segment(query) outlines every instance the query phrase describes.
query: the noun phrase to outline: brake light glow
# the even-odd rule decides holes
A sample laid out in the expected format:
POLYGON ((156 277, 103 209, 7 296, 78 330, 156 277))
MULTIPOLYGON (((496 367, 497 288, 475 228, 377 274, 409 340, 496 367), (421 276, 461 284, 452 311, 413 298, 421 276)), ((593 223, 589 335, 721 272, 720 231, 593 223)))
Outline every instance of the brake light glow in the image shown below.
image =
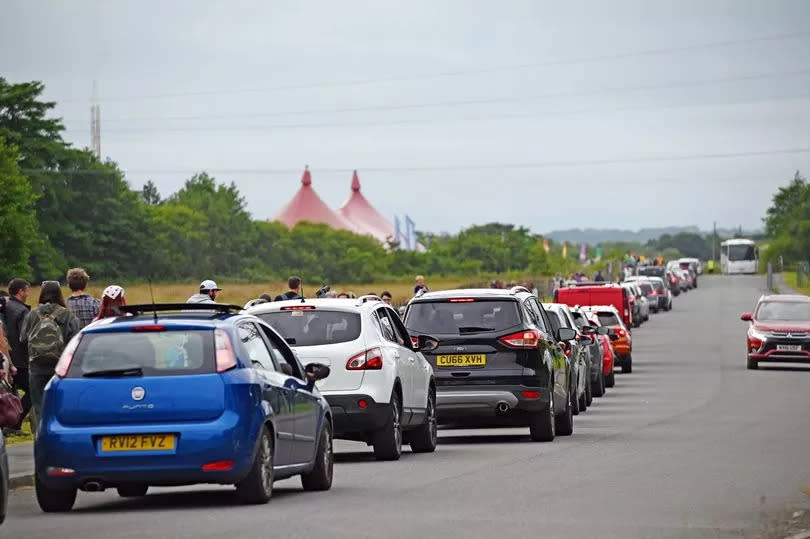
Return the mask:
POLYGON ((158 332, 166 330, 166 325, 155 324, 146 325, 136 326, 132 328, 132 332, 158 332))
POLYGON ((225 331, 218 329, 215 332, 216 364, 217 372, 223 372, 236 367, 237 362, 233 347, 229 336, 225 331))
POLYGON ((62 467, 47 467, 46 472, 48 476, 56 477, 65 476, 71 476, 76 474, 75 470, 73 469, 62 467))
POLYGON ((626 332, 625 330, 620 328, 615 332, 621 337, 625 337, 627 333, 626 332))
POLYGON ((540 336, 538 332, 534 330, 527 330, 508 335, 500 338, 499 341, 506 346, 513 348, 525 348, 523 349, 537 348, 540 340, 540 336))
POLYGON ((295 305, 293 306, 286 306, 281 308, 282 311, 291 311, 310 310, 314 310, 316 307, 312 305, 295 305))
POLYGON ((78 334, 73 337, 63 351, 55 367, 55 374, 60 377, 65 377, 67 374, 75 352, 81 340, 81 334, 78 334))
POLYGON ((416 337, 411 337, 411 341, 413 348, 417 348, 419 345, 419 339, 416 337))
POLYGON ((359 400, 358 400, 357 404, 360 409, 364 409, 367 408, 368 404, 368 403, 365 399, 361 399, 359 400))
POLYGON ((451 303, 465 303, 473 302, 477 301, 473 298, 453 298, 448 300, 451 303))
POLYGON ((533 391, 525 390, 521 392, 521 394, 524 398, 531 399, 535 399, 540 398, 540 391, 533 391))
POLYGON ((360 353, 350 358, 349 359, 346 364, 346 369, 351 371, 362 370, 378 370, 382 369, 383 363, 383 359, 381 349, 377 348, 373 348, 360 353))
POLYGON ((232 460, 222 460, 220 461, 216 461, 205 464, 201 467, 203 471, 229 471, 233 469, 234 463, 232 460))

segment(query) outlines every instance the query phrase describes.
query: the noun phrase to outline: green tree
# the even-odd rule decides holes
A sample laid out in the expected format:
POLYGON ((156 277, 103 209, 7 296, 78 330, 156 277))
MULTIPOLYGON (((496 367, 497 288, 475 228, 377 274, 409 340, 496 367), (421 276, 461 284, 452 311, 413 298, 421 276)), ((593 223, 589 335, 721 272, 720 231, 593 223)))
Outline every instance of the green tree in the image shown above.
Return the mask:
POLYGON ((140 196, 144 204, 151 206, 156 205, 161 203, 161 197, 157 187, 152 180, 148 180, 144 185, 141 190, 140 196))
POLYGON ((18 163, 19 155, 15 147, 8 146, 0 136, 0 209, 0 256, 0 282, 6 282, 13 277, 20 277, 30 278, 32 273, 29 259, 38 239, 38 234, 35 207, 35 198, 28 180, 20 172, 18 163))
POLYGON ((774 260, 780 256, 787 262, 803 261, 810 259, 810 183, 797 171, 788 186, 780 188, 774 196, 772 205, 767 211, 765 219, 766 232, 772 239, 765 253, 765 259, 774 260))

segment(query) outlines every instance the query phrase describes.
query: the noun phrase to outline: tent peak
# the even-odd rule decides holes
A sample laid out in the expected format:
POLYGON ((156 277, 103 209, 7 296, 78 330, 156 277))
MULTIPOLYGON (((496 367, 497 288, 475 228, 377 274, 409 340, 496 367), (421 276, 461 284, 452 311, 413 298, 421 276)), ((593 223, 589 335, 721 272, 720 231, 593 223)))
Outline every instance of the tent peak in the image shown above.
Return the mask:
POLYGON ((308 168, 308 165, 305 165, 305 169, 302 176, 301 181, 302 185, 307 186, 308 186, 312 184, 311 174, 308 168))
POLYGON ((355 192, 359 192, 360 190, 360 184, 358 175, 356 170, 354 170, 353 175, 351 186, 352 191, 355 192))

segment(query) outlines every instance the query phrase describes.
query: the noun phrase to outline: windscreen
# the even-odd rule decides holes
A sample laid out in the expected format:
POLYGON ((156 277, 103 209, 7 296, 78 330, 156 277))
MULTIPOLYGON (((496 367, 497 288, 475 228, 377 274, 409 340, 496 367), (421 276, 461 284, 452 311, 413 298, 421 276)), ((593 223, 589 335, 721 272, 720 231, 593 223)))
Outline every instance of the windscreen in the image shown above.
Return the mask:
POLYGON ((406 314, 405 325, 411 334, 438 334, 443 335, 476 333, 480 332, 505 330, 518 326, 521 322, 517 302, 509 300, 477 300, 466 302, 418 302, 411 304, 406 314))
POLYGON ((755 247, 752 245, 728 245, 728 261, 751 261, 755 260, 755 247))
POLYGON ((616 314, 609 311, 599 311, 597 315, 602 326, 611 326, 620 325, 620 322, 616 314))
POLYGON ((257 315, 275 329, 278 333, 295 347, 323 345, 341 343, 355 340, 360 336, 361 326, 361 321, 359 313, 340 311, 317 310, 285 310, 257 315))
POLYGON ((653 289, 652 285, 649 284, 645 282, 646 283, 641 283, 639 286, 641 289, 644 295, 650 295, 653 293, 653 289))
POLYGON ((161 376, 209 373, 215 372, 214 344, 214 330, 169 330, 161 331, 90 333, 83 335, 79 346, 74 354, 67 377, 76 378, 87 376, 121 376, 127 370, 134 371, 140 368, 142 376, 161 376))
POLYGON ((795 321, 810 322, 810 302, 762 302, 759 307, 756 314, 757 321, 795 321))
POLYGON ((653 276, 664 277, 666 270, 662 267, 640 267, 638 270, 638 275, 645 276, 653 276))

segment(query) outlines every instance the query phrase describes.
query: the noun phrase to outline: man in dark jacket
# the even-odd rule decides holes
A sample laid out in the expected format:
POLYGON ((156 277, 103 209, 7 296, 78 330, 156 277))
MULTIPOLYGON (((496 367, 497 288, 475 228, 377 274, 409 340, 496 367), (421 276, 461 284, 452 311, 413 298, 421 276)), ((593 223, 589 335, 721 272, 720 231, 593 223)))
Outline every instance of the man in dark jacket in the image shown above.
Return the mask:
POLYGON ((16 427, 19 431, 23 419, 29 412, 31 408, 31 399, 29 381, 29 362, 27 346, 21 343, 23 323, 30 309, 26 302, 31 284, 21 278, 15 278, 10 281, 8 288, 9 295, 6 299, 6 304, 3 310, 3 321, 10 348, 12 362, 17 369, 17 373, 13 379, 15 391, 23 390, 25 394, 22 399, 23 411, 20 422, 16 427))
POLYGON ((300 291, 301 293, 301 279, 295 276, 291 276, 288 281, 289 290, 283 294, 281 294, 275 297, 275 301, 283 301, 297 299, 301 298, 300 291))

